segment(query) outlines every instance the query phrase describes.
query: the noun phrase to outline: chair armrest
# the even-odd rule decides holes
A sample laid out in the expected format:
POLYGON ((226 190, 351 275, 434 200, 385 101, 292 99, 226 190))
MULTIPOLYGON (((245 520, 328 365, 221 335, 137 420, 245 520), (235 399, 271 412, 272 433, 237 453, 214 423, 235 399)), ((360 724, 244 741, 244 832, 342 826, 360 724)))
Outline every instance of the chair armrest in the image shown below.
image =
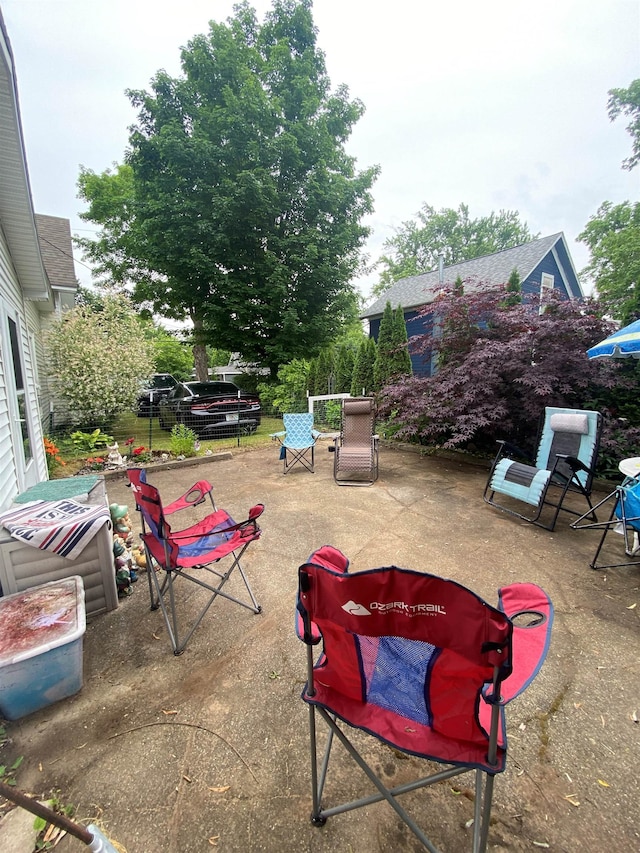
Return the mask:
POLYGON ((576 457, 565 454, 556 454, 557 461, 564 461, 572 470, 575 474, 579 471, 583 471, 590 474, 593 473, 593 469, 588 467, 580 460, 576 457))
POLYGON ((505 456, 508 458, 514 456, 526 461, 529 465, 533 464, 533 460, 530 454, 524 451, 516 445, 513 444, 505 440, 497 440, 498 448, 494 459, 491 466, 491 472, 492 474, 498 462, 505 456))
POLYGON ((515 583, 499 590, 499 608, 513 621, 512 648, 512 672, 501 688, 501 701, 504 705, 524 691, 540 670, 548 651, 552 630, 554 613, 553 606, 546 592, 536 584, 526 583, 515 583))
POLYGON ((499 443, 503 445, 503 451, 527 461, 529 464, 533 464, 534 460, 531 454, 519 447, 519 446, 507 441, 500 441, 499 443))
POLYGON ((269 435, 272 439, 276 439, 286 435, 285 431, 278 431, 280 432, 270 433, 269 435))

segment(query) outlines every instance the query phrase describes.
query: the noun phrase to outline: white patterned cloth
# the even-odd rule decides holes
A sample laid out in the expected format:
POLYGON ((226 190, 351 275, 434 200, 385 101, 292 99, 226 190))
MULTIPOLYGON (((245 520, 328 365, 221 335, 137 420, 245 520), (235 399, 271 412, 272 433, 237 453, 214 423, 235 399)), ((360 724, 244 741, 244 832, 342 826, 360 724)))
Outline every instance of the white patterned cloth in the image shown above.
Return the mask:
POLYGON ((69 499, 54 501, 35 501, 21 505, 0 514, 0 522, 10 533, 13 538, 39 549, 50 551, 70 559, 75 559, 89 543, 104 524, 110 524, 109 510, 104 506, 92 506, 69 499))

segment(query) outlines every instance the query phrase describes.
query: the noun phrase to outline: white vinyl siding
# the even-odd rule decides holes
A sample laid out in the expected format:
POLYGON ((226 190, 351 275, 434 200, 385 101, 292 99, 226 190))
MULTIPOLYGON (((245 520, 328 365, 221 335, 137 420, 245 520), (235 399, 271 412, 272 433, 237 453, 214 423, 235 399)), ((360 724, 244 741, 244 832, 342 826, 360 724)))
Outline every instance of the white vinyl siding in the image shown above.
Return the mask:
POLYGON ((0 509, 9 505, 16 494, 24 488, 47 478, 46 460, 42 441, 43 437, 33 363, 32 348, 29 339, 30 330, 35 339, 39 338, 40 317, 35 303, 23 301, 21 292, 3 233, 0 227, 0 509), (17 459, 23 448, 15 447, 16 433, 12 428, 13 406, 8 396, 8 388, 13 386, 14 380, 10 373, 12 361, 8 321, 9 317, 16 322, 25 390, 25 400, 29 429, 32 459, 24 472, 19 469, 17 459))
POLYGON ((7 384, 9 380, 8 373, 11 356, 5 327, 7 320, 7 311, 23 303, 2 231, 0 229, 0 322, 2 326, 0 330, 0 508, 6 507, 19 491, 13 432, 11 428, 7 384))

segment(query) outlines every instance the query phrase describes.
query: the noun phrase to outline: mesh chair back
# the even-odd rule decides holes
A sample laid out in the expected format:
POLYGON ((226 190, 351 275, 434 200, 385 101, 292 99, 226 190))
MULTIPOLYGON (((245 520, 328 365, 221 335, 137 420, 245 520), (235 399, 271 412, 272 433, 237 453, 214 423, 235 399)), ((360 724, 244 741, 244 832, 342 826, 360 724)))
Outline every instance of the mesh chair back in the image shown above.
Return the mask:
MULTIPOLYGON (((300 606, 311 633, 320 631, 324 645, 323 663, 315 678, 315 696, 304 695, 306 700, 331 709, 350 724, 369 730, 400 749, 425 757, 487 767, 488 733, 479 721, 478 710, 483 692, 498 670, 498 684, 510 674, 512 625, 508 617, 456 582, 424 573, 390 567, 340 575, 319 565, 306 564, 300 568, 300 606)), ((489 765, 494 772, 502 768, 504 755, 498 754, 498 765, 489 765)))
POLYGON ((359 445, 369 448, 371 444, 371 440, 375 427, 375 413, 374 400, 370 398, 355 398, 343 400, 342 433, 343 445, 347 445, 352 448, 359 445))
POLYGON ((313 445, 315 441, 313 434, 313 428, 314 418, 313 413, 305 412, 307 413, 287 413, 283 415, 283 421, 285 436, 282 443, 286 447, 294 449, 302 449, 307 448, 313 445))
POLYGON ((374 480, 376 466, 374 438, 375 422, 375 408, 373 398, 349 398, 343 400, 341 432, 339 447, 335 462, 336 472, 347 474, 354 472, 364 472, 371 475, 374 480))
POLYGON ((147 483, 144 470, 142 476, 134 474, 134 469, 130 469, 128 473, 132 489, 135 495, 137 508, 143 519, 146 535, 150 534, 157 542, 159 547, 153 548, 155 558, 160 560, 164 568, 176 567, 179 549, 177 544, 171 539, 171 528, 165 517, 159 492, 157 488, 147 483))
MULTIPOLYGON (((576 410, 561 408, 547 407, 536 460, 536 468, 551 470, 556 462, 557 454, 573 456, 580 460, 588 469, 592 469, 598 449, 600 429, 600 418, 599 413, 592 411, 576 410)), ((580 471, 575 475, 585 488, 590 485, 592 475, 584 471, 580 471)), ((556 467, 559 472, 570 478, 573 472, 562 460, 556 467)))

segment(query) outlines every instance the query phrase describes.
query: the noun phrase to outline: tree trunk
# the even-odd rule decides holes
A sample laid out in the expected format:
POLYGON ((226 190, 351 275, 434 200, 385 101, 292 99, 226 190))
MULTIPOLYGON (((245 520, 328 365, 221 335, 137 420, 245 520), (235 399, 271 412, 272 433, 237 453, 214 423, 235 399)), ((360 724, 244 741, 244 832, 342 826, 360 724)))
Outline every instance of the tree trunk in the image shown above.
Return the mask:
POLYGON ((203 328, 202 320, 198 318, 193 318, 194 328, 194 341, 193 350, 196 379, 203 382, 209 380, 208 369, 208 358, 204 341, 203 328))

